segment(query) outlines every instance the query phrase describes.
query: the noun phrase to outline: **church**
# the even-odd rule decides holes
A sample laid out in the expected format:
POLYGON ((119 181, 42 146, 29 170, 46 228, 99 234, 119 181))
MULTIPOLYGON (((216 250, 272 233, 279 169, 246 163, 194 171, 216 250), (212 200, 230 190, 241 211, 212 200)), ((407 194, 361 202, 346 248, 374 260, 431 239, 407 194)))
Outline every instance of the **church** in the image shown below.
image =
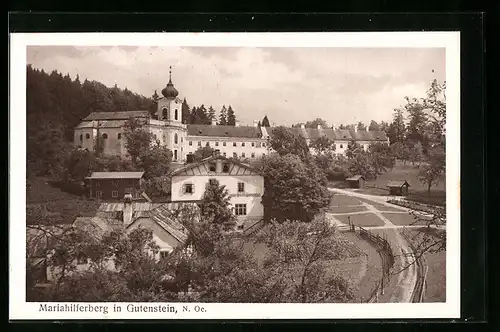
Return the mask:
MULTIPOLYGON (((74 129, 74 145, 93 151, 97 137, 100 137, 104 155, 114 155, 126 157, 127 153, 124 134, 124 124, 132 117, 143 121, 145 129, 152 133, 154 141, 172 151, 174 163, 185 164, 187 155, 193 153, 199 148, 207 146, 219 151, 221 156, 243 160, 251 160, 272 152, 267 142, 276 127, 259 127, 256 120, 252 126, 240 126, 238 121, 235 126, 219 125, 214 122, 210 125, 190 124, 182 123, 182 100, 178 97, 179 93, 172 82, 170 71, 169 80, 157 101, 157 110, 154 119, 148 111, 104 112, 93 112, 88 116, 74 129)), ((335 141, 337 154, 345 154, 348 142, 353 140, 357 142, 365 149, 373 142, 380 142, 389 143, 385 131, 353 131, 330 128, 305 128, 302 124, 301 128, 288 128, 303 136, 308 144, 314 139, 321 136, 326 136, 335 141)))

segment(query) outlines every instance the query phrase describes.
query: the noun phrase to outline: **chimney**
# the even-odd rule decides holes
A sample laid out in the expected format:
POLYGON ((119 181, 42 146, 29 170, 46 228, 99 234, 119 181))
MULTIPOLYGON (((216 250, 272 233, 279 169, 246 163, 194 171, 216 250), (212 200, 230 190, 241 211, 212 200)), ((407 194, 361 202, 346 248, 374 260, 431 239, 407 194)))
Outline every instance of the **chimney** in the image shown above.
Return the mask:
POLYGON ((255 126, 253 127, 258 127, 258 120, 254 120, 253 125, 255 126))
POLYGON ((124 197, 123 219, 123 222, 125 226, 129 225, 131 223, 132 219, 133 212, 132 203, 132 196, 130 193, 126 193, 124 197))
POLYGON ((301 123, 300 127, 301 129, 305 129, 305 124, 301 123))
POLYGON ((213 120, 212 118, 211 123, 212 126, 216 126, 217 124, 216 120, 214 118, 213 120))
POLYGON ((240 122, 239 121, 235 121, 235 127, 239 127, 240 126, 240 122))

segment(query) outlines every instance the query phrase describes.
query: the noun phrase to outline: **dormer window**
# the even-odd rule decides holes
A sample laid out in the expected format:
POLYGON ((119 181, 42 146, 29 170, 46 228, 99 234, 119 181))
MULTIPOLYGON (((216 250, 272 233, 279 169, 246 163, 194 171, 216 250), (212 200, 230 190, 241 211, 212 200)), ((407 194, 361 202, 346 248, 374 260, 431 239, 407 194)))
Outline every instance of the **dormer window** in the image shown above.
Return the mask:
POLYGON ((87 133, 86 135, 86 139, 89 139, 90 138, 90 134, 87 133))
POLYGON ((121 133, 118 133, 117 136, 118 139, 121 139, 121 133))
POLYGON ((216 170, 216 164, 214 163, 210 163, 209 166, 209 171, 211 172, 215 172, 216 170))
POLYGON ((223 173, 229 173, 229 163, 228 165, 227 163, 223 165, 223 170, 222 168, 223 173))
POLYGON ((109 136, 105 133, 103 133, 102 137, 103 139, 107 139, 108 137, 109 136))

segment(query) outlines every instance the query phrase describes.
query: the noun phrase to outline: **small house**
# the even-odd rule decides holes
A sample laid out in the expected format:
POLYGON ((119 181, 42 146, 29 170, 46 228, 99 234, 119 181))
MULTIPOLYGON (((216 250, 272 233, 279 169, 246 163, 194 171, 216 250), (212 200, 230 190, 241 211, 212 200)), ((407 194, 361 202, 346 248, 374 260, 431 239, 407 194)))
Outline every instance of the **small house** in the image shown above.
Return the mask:
POLYGON ((125 196, 125 194, 131 194, 133 198, 141 198, 144 172, 93 172, 90 176, 85 179, 88 190, 88 194, 90 198, 97 198, 109 200, 117 200, 125 196))
POLYGON ((351 177, 350 177, 345 180, 349 186, 349 188, 364 188, 365 178, 361 175, 355 175, 351 177))
POLYGON ((410 187, 409 183, 405 180, 397 180, 395 181, 389 181, 387 185, 389 189, 390 193, 390 195, 399 196, 407 196, 408 194, 408 188, 410 187))

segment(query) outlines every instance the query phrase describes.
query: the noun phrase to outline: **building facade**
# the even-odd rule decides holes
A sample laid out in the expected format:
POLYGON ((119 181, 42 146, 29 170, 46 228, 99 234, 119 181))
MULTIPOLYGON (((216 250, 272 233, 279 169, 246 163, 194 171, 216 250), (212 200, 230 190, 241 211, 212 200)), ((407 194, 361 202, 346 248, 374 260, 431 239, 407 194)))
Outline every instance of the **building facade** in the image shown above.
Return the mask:
POLYGON ((127 194, 131 194, 133 198, 139 198, 143 191, 142 189, 144 172, 93 172, 90 176, 85 179, 89 197, 108 200, 120 200, 127 194))
MULTIPOLYGON (((74 136, 74 145, 90 150, 94 150, 97 144, 102 145, 102 153, 106 155, 115 155, 127 158, 126 139, 124 135, 125 122, 131 118, 138 119, 144 124, 144 128, 152 134, 154 143, 167 147, 172 153, 174 163, 185 163, 187 154, 194 153, 198 148, 209 146, 220 151, 221 155, 229 158, 248 159, 259 158, 266 154, 271 152, 268 141, 273 134, 275 127, 258 127, 256 120, 252 126, 234 126, 218 125, 214 122, 210 125, 186 124, 182 123, 182 101, 178 97, 179 93, 173 85, 170 74, 169 82, 161 92, 162 96, 157 98, 157 109, 154 116, 147 111, 113 112, 95 112, 86 117, 75 129, 74 136)), ((336 129, 334 126, 330 128, 307 128, 303 127, 289 129, 304 137, 309 145, 314 138, 325 136, 335 141, 336 153, 344 155, 347 149, 348 143, 353 140, 357 142, 366 150, 371 143, 376 142, 389 143, 385 132, 379 131, 353 131, 336 129)))
POLYGON ((227 158, 219 155, 215 155, 197 163, 189 164, 175 171, 171 174, 172 180, 172 202, 196 202, 201 201, 207 184, 213 180, 217 180, 220 185, 224 185, 229 192, 231 208, 237 219, 237 226, 241 229, 245 229, 251 225, 263 219, 264 213, 264 209, 262 203, 262 197, 264 193, 264 178, 259 172, 251 167, 236 160, 227 158))

